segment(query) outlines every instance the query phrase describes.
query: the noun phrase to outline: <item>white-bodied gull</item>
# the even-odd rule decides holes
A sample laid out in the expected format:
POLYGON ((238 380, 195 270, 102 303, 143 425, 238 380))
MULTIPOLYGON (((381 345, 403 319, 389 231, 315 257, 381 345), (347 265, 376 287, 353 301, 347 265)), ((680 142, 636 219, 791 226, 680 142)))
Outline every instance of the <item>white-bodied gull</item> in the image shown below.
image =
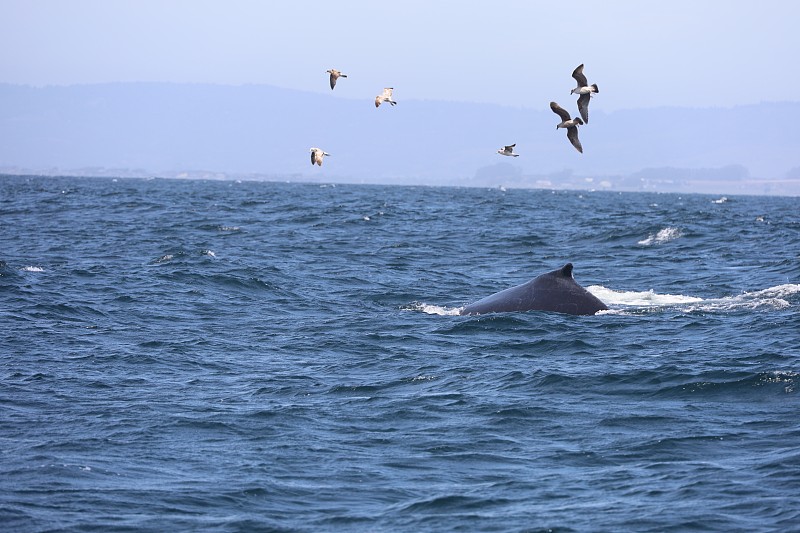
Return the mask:
POLYGON ((396 105, 396 102, 392 100, 392 94, 393 88, 384 88, 382 94, 376 96, 375 100, 375 104, 376 108, 380 106, 381 103, 386 102, 390 103, 392 106, 396 105))
POLYGON ((583 73, 584 64, 581 64, 573 71, 572 76, 577 81, 577 87, 571 90, 571 94, 578 94, 579 97, 577 102, 579 111, 584 123, 588 124, 588 106, 592 95, 599 92, 598 88, 596 84, 589 85, 586 77, 583 73))
POLYGON ((317 164, 318 166, 322 166, 324 156, 329 156, 330 154, 316 147, 310 148, 311 156, 311 165, 317 164))
POLYGON ((497 152, 498 154, 506 156, 518 157, 520 155, 512 152, 516 144, 511 144, 513 145, 508 145, 501 149, 498 149, 497 152))

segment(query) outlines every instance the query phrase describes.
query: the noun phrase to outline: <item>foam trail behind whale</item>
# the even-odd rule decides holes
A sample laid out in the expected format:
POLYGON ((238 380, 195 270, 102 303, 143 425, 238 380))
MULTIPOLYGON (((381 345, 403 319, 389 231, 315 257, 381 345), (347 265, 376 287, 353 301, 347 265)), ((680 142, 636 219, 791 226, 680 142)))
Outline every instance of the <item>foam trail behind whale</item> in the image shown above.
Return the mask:
POLYGON ((740 310, 783 309, 791 305, 789 300, 800 294, 800 284, 785 284, 756 291, 718 298, 703 298, 695 296, 656 293, 652 290, 646 291, 629 291, 609 289, 603 286, 588 286, 587 290, 608 304, 610 310, 600 312, 606 314, 621 314, 645 310, 680 309, 686 312, 702 311, 709 312, 730 312, 740 310))

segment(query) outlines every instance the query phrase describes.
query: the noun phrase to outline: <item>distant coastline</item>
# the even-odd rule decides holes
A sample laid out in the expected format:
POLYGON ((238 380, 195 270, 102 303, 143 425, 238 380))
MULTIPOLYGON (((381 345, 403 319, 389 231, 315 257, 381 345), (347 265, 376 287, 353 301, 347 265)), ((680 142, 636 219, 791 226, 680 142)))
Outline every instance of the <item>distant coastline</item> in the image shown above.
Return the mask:
POLYGON ((455 180, 433 182, 421 178, 388 182, 353 179, 341 176, 320 177, 308 175, 245 174, 214 171, 192 171, 148 172, 143 170, 117 169, 48 169, 44 170, 0 168, 0 179, 11 177, 74 177, 104 179, 174 179, 232 181, 254 181, 292 183, 318 183, 339 184, 492 188, 627 192, 639 192, 729 195, 800 196, 800 179, 771 180, 767 179, 747 179, 736 181, 722 181, 698 178, 690 181, 670 179, 667 174, 663 179, 655 178, 644 180, 635 175, 598 177, 522 175, 509 179, 466 179, 462 182, 455 180))
POLYGON ((769 102, 726 108, 657 108, 603 112, 601 99, 594 105, 592 123, 580 129, 585 152, 578 155, 555 129, 554 116, 544 101, 540 109, 460 102, 400 100, 397 108, 376 110, 372 101, 362 102, 347 94, 320 94, 262 85, 225 86, 209 84, 117 83, 107 84, 35 87, 0 83, 0 173, 13 174, 224 179, 595 190, 788 195, 800 195, 800 150, 792 127, 800 118, 800 102, 769 102), (324 167, 311 167, 307 157, 309 146, 322 146, 333 155, 324 167), (513 142, 520 156, 509 163, 496 154, 496 148, 513 142))

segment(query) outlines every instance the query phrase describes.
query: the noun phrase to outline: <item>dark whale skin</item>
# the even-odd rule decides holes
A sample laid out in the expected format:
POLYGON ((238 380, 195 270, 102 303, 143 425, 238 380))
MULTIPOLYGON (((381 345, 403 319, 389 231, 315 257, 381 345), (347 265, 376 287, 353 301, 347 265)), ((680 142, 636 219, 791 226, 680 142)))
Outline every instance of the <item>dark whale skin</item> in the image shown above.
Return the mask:
POLYGON ((488 313, 530 311, 546 311, 577 315, 595 315, 598 311, 609 309, 604 303, 577 283, 572 276, 573 266, 571 262, 558 269, 541 275, 528 282, 499 292, 466 306, 459 314, 464 315, 475 315, 488 313))

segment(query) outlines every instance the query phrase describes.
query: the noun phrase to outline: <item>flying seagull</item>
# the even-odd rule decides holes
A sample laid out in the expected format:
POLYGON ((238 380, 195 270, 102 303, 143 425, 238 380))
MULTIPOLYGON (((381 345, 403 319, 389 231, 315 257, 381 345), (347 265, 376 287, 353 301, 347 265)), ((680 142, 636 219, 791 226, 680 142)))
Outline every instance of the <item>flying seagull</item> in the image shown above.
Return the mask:
POLYGON ((392 94, 393 88, 384 88, 381 95, 376 96, 375 100, 375 104, 376 108, 380 106, 381 103, 386 102, 390 103, 392 106, 396 105, 396 102, 392 100, 392 94))
POLYGON ((589 85, 586 77, 583 73, 584 64, 581 64, 573 71, 572 76, 577 81, 577 87, 571 90, 571 94, 579 94, 579 98, 577 102, 579 111, 584 123, 588 124, 588 106, 592 95, 599 92, 598 88, 596 84, 589 85))
POLYGON ((324 156, 329 156, 330 154, 325 152, 319 148, 313 147, 310 149, 311 155, 311 162, 312 166, 315 164, 322 166, 324 156))
POLYGON ((513 148, 514 148, 516 144, 511 144, 513 145, 508 145, 501 149, 498 149, 497 152, 498 154, 506 156, 518 157, 520 155, 518 154, 513 153, 513 148))
POLYGON ((325 71, 330 74, 330 84, 332 91, 336 84, 338 78, 341 77, 347 78, 347 75, 338 70, 334 69, 329 70, 325 71))
POLYGON ((553 112, 559 115, 562 120, 557 126, 557 128, 567 128, 567 137, 573 146, 581 153, 583 152, 581 144, 578 137, 578 125, 583 125, 584 123, 579 116, 572 119, 570 119, 570 114, 555 102, 551 102, 550 107, 553 112))

